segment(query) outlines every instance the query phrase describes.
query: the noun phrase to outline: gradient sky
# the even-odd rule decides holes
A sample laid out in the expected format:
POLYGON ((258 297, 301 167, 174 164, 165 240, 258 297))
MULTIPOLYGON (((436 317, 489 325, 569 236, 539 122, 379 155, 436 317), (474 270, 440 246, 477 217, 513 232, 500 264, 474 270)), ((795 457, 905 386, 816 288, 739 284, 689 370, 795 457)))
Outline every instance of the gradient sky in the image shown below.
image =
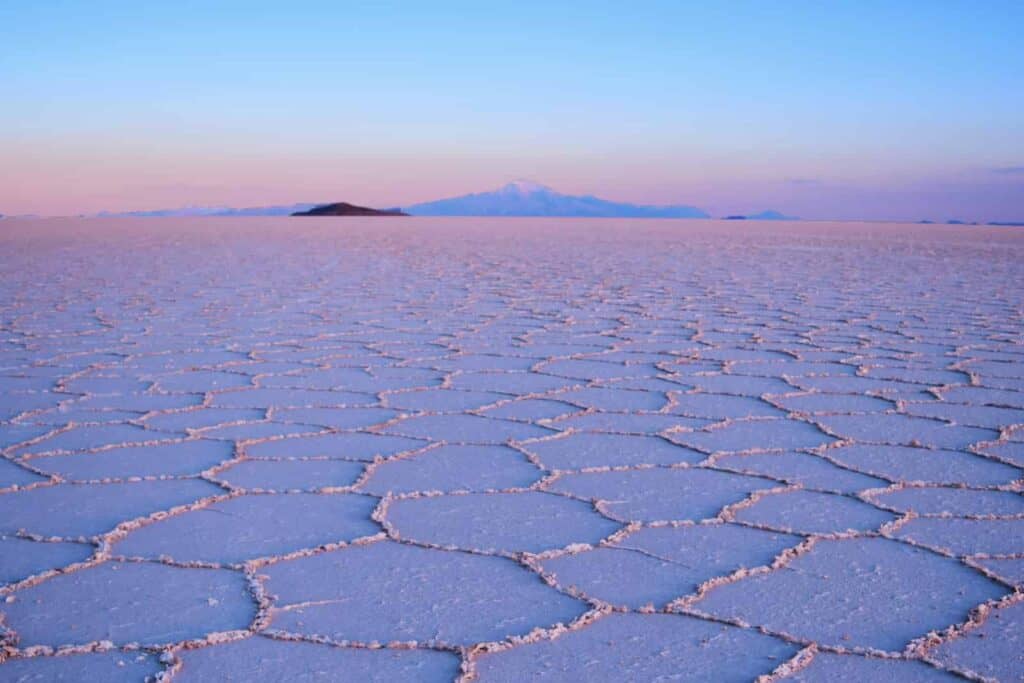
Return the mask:
POLYGON ((770 208, 809 218, 1024 220, 1024 3, 1019 0, 792 2, 402 2, 0 2, 0 213, 64 214, 202 205, 244 206, 340 199, 375 206, 401 205, 495 187, 524 176, 569 193, 590 193, 618 201, 695 204, 717 215, 770 208))

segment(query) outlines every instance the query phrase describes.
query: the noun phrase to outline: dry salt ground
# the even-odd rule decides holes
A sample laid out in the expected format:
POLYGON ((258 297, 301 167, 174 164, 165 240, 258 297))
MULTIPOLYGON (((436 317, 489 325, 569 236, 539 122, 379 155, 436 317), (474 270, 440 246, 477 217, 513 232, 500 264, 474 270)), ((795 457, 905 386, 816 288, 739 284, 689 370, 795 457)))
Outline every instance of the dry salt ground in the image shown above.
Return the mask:
POLYGON ((1024 681, 1024 231, 955 226, 639 220, 320 219, 4 220, 0 236, 0 681, 364 681, 708 681, 1024 681))

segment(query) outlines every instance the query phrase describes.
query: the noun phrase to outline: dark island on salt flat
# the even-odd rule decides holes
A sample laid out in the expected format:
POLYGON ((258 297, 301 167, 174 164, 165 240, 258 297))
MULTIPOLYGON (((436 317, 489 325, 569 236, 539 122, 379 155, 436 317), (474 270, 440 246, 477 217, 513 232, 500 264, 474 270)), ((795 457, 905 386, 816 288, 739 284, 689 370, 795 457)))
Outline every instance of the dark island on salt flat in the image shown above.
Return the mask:
POLYGON ((406 216, 409 215, 397 209, 381 210, 365 207, 353 205, 345 202, 338 202, 314 207, 308 210, 295 212, 290 215, 295 216, 406 216))

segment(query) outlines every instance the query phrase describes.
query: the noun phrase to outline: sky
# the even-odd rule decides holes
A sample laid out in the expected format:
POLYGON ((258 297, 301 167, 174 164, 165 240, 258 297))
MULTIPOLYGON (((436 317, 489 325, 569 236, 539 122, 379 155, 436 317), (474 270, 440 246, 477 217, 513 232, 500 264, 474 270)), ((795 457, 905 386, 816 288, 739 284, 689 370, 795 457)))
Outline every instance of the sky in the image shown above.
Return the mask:
POLYGON ((0 2, 0 213, 56 215, 210 205, 249 206, 338 200, 385 208, 484 190, 524 176, 566 192, 640 203, 696 205, 717 216, 771 209, 807 218, 894 220, 1024 220, 1024 2, 1017 0, 643 2, 264 2, 107 2, 103 0, 20 2, 0 2))

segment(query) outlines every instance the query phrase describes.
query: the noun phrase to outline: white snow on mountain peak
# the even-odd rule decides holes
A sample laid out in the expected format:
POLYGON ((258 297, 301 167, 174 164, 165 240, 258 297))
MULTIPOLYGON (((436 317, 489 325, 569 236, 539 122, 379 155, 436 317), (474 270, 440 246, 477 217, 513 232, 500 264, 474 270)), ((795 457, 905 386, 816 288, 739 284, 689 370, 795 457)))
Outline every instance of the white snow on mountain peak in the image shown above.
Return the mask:
POLYGON ((538 193, 549 193, 553 192, 552 188, 546 186, 531 180, 525 179, 517 179, 500 188, 499 192, 506 194, 511 194, 528 195, 538 193))

